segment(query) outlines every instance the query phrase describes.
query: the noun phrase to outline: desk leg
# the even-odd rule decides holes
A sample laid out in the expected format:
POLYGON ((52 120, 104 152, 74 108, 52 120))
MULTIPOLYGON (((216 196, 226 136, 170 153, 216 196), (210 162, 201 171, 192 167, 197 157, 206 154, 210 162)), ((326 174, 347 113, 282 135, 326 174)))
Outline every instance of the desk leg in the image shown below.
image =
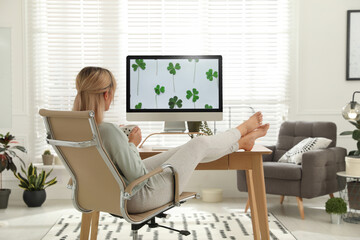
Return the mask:
POLYGON ((269 229, 268 218, 267 204, 266 199, 266 194, 264 176, 262 158, 261 154, 256 156, 253 156, 252 163, 253 176, 254 184, 254 190, 258 212, 260 229, 261 235, 261 239, 266 239, 266 240, 270 239, 269 229))
POLYGON ((254 190, 253 177, 252 170, 246 170, 246 175, 248 191, 248 202, 250 206, 251 211, 251 215, 252 225, 253 229, 254 239, 260 239, 260 235, 259 220, 258 212, 256 204, 256 199, 254 194, 254 190))

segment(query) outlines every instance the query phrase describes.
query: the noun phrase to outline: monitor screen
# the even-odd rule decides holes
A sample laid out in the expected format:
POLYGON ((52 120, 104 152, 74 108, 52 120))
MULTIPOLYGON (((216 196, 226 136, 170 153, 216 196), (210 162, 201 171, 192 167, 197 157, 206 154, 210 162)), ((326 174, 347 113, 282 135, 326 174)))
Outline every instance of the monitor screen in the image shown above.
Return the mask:
MULTIPOLYGON (((204 55, 198 56, 190 55, 184 56, 179 55, 175 56, 127 56, 127 84, 126 88, 127 92, 127 113, 218 113, 222 114, 222 57, 218 55, 204 55)), ((172 120, 192 120, 196 118, 188 114, 187 117, 178 117, 172 120)), ((170 120, 166 119, 151 118, 155 120, 170 120)))

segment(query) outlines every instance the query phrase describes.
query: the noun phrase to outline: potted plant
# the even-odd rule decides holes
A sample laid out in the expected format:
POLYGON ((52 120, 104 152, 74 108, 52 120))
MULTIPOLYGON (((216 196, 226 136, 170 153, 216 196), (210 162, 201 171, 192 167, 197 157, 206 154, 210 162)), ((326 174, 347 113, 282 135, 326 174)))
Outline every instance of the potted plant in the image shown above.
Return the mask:
MULTIPOLYGON (((213 133, 211 129, 209 127, 207 122, 205 120, 204 122, 198 121, 187 121, 188 131, 191 132, 198 132, 205 133, 207 135, 213 135, 213 133)), ((192 138, 194 138, 194 134, 190 134, 188 135, 192 138)))
POLYGON ((52 169, 47 173, 43 170, 38 175, 37 167, 33 166, 31 163, 26 172, 22 166, 21 171, 25 174, 25 178, 19 173, 14 173, 15 175, 20 181, 19 187, 24 188, 23 199, 28 207, 40 207, 46 199, 46 194, 45 189, 48 187, 53 185, 57 183, 56 177, 46 182, 47 177, 49 176, 53 169, 52 169))
POLYGON ((199 132, 200 130, 200 126, 202 122, 200 121, 187 121, 188 131, 191 132, 199 132))
POLYGON ((336 224, 340 224, 341 222, 341 216, 347 212, 347 205, 345 201, 341 198, 338 198, 334 197, 327 200, 325 207, 326 212, 330 214, 331 220, 332 223, 336 224))
POLYGON ((18 158, 21 162, 24 167, 26 165, 25 164, 23 160, 17 155, 16 151, 20 151, 26 153, 26 149, 22 146, 16 145, 12 145, 17 143, 19 142, 14 141, 16 137, 12 135, 8 132, 6 135, 0 134, 0 209, 4 209, 7 208, 9 196, 12 190, 8 189, 2 189, 2 180, 1 173, 5 170, 10 170, 14 172, 16 172, 17 168, 13 160, 13 158, 18 158))
POLYGON ((356 127, 356 129, 352 131, 345 131, 339 134, 342 135, 352 135, 352 138, 356 141, 357 145, 357 149, 355 150, 350 151, 347 157, 346 158, 346 172, 348 175, 359 176, 360 176, 360 126, 360 121, 349 121, 349 123, 350 123, 356 127))
POLYGON ((43 164, 46 165, 52 165, 54 160, 54 155, 51 154, 50 150, 45 150, 42 156, 43 164))
MULTIPOLYGON (((346 174, 350 176, 360 176, 360 121, 349 121, 350 123, 356 127, 356 129, 352 131, 345 131, 340 134, 341 135, 352 135, 352 138, 356 141, 357 145, 357 150, 353 150, 349 152, 348 156, 345 157, 346 165, 346 174)), ((349 208, 360 210, 359 194, 360 190, 360 183, 356 181, 350 181, 352 182, 347 182, 347 191, 349 203, 349 208)))

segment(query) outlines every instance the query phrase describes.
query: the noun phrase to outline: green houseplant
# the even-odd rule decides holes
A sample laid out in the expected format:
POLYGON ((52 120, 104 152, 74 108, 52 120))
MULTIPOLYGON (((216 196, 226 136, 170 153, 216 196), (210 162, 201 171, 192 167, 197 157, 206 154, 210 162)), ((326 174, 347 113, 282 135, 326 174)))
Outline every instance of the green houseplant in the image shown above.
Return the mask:
MULTIPOLYGON (((207 135, 213 135, 213 133, 208 124, 206 121, 187 121, 188 131, 191 132, 196 132, 205 133, 207 135)), ((194 138, 194 134, 190 134, 188 135, 192 138, 194 138)))
POLYGON ((355 156, 359 158, 360 156, 360 121, 349 121, 349 123, 356 127, 356 129, 352 131, 345 131, 339 134, 342 135, 352 135, 352 138, 356 141, 357 149, 355 150, 350 151, 348 155, 351 156, 355 156))
MULTIPOLYGON (((349 123, 355 126, 355 130, 351 131, 345 131, 339 134, 342 135, 351 135, 352 137, 356 142, 357 149, 349 152, 348 156, 345 157, 346 167, 346 174, 350 176, 360 176, 360 121, 350 120, 349 119, 349 123)), ((360 190, 360 184, 356 181, 346 182, 349 205, 350 208, 359 210, 360 209, 360 205, 358 197, 358 193, 360 190)))
POLYGON ((46 165, 52 165, 54 160, 54 155, 51 154, 50 150, 45 150, 42 156, 43 164, 46 165))
POLYGON ((43 169, 39 174, 37 168, 31 163, 26 172, 22 166, 21 171, 25 174, 25 178, 19 173, 14 173, 17 178, 18 178, 20 182, 19 187, 24 189, 23 198, 28 207, 38 207, 42 205, 46 198, 46 194, 45 189, 48 187, 53 185, 57 183, 56 177, 48 181, 46 181, 47 178, 53 170, 52 168, 47 174, 43 169))
POLYGON ((325 209, 328 214, 330 214, 331 219, 332 223, 340 224, 341 220, 341 215, 346 213, 347 211, 347 205, 345 201, 341 198, 337 198, 336 197, 328 199, 325 205, 325 209))
POLYGON ((2 180, 1 173, 5 170, 10 170, 14 172, 16 172, 17 168, 13 160, 14 159, 18 158, 24 167, 26 165, 25 164, 23 160, 17 155, 16 151, 18 151, 26 153, 26 149, 22 146, 16 145, 13 144, 19 143, 15 141, 15 136, 12 135, 8 132, 6 135, 0 134, 0 209, 3 209, 7 208, 9 196, 12 190, 8 189, 3 189, 2 186, 2 180))

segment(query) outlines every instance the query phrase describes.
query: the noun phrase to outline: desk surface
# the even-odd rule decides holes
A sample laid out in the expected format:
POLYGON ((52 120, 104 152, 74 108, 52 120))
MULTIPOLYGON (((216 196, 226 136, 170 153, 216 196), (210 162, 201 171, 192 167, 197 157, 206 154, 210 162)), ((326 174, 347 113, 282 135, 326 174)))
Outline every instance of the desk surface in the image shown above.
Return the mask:
MULTIPOLYGON (((233 153, 249 153, 251 152, 254 153, 267 154, 271 154, 272 152, 272 151, 265 147, 261 145, 255 145, 251 151, 250 151, 239 150, 233 153)), ((138 149, 139 151, 139 153, 159 153, 168 151, 166 150, 152 150, 152 147, 148 146, 150 147, 143 147, 138 149)))
MULTIPOLYGON (((219 159, 211 162, 205 163, 199 163, 195 170, 233 170, 242 169, 244 170, 252 168, 252 161, 240 161, 243 159, 247 159, 260 156, 266 154, 271 154, 272 151, 261 145, 255 145, 253 149, 250 151, 239 150, 230 154, 226 155, 219 159)), ((141 158, 144 159, 166 151, 154 150, 150 147, 146 148, 140 148, 139 151, 141 158)))

